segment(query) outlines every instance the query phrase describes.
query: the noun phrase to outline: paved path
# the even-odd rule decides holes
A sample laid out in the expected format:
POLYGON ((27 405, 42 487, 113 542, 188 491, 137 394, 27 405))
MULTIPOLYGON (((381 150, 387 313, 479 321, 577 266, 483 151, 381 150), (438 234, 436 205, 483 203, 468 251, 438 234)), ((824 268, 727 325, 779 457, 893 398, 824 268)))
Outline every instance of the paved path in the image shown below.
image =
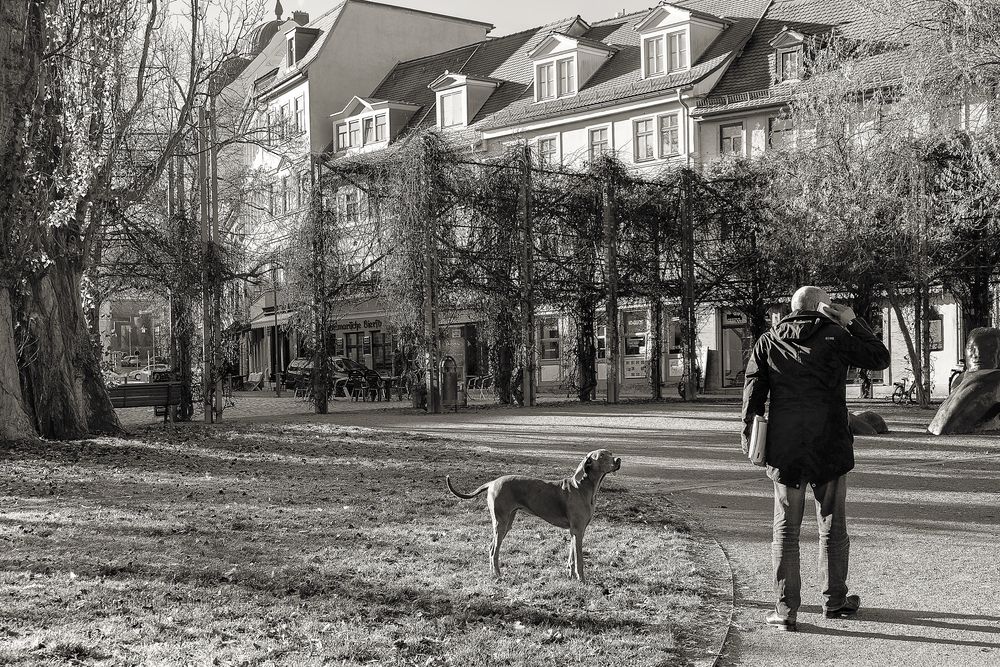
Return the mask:
POLYGON ((808 663, 838 665, 1000 665, 1000 566, 998 560, 1000 505, 1000 436, 940 439, 922 432, 932 414, 880 405, 894 433, 856 440, 857 469, 850 477, 849 505, 852 540, 851 585, 862 597, 864 609, 856 620, 825 620, 820 614, 819 580, 815 569, 816 526, 807 519, 803 531, 803 606, 799 618, 800 633, 786 633, 762 626, 760 621, 770 602, 770 481, 743 459, 736 437, 739 425, 736 405, 643 404, 618 406, 542 406, 533 410, 489 409, 431 417, 408 410, 384 411, 365 406, 352 412, 342 411, 324 418, 337 423, 414 431, 469 441, 470 445, 529 450, 573 462, 580 452, 604 445, 624 457, 623 473, 651 488, 667 491, 702 520, 729 554, 737 581, 737 612, 721 664, 752 665, 808 663))

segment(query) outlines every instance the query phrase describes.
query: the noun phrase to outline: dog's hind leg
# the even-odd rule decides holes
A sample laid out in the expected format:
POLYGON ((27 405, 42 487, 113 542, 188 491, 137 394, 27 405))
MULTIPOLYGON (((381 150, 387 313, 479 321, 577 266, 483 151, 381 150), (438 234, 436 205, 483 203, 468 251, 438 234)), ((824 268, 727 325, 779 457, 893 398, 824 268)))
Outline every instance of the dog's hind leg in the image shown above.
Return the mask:
POLYGON ((493 574, 497 579, 501 578, 501 573, 499 559, 500 550, 503 540, 510 529, 514 518, 515 512, 506 513, 498 510, 495 504, 494 499, 491 495, 488 499, 489 510, 493 521, 493 541, 491 547, 491 566, 493 574))

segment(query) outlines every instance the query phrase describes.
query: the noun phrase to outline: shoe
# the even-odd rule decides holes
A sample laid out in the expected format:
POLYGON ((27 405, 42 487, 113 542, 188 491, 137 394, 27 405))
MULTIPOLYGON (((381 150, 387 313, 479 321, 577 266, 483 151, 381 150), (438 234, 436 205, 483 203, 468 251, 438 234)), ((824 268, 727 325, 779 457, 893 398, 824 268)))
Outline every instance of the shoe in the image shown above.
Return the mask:
POLYGON ((765 623, 769 626, 782 628, 787 631, 793 632, 797 630, 796 622, 796 618, 793 614, 786 617, 781 616, 775 611, 770 611, 765 618, 765 623))
POLYGON ((824 616, 827 618, 841 618, 855 615, 858 611, 860 607, 860 597, 857 595, 850 595, 845 598, 845 602, 837 608, 824 608, 824 616))

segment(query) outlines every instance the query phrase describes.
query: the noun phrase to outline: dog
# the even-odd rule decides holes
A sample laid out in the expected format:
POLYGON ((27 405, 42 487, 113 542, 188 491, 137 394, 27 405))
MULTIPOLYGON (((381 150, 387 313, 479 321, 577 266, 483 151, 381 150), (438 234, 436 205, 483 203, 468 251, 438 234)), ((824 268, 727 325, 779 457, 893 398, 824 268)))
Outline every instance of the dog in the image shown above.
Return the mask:
POLYGON ((469 494, 460 493, 451 485, 450 476, 445 476, 448 489, 458 498, 471 499, 488 490, 487 503, 493 522, 493 539, 490 553, 492 572, 497 579, 501 577, 499 554, 502 541, 510 529, 517 511, 524 510, 556 526, 570 531, 573 541, 570 547, 567 568, 572 576, 585 584, 582 547, 584 534, 593 516, 597 493, 606 474, 620 470, 622 459, 614 457, 609 450, 601 449, 591 452, 583 459, 572 476, 554 482, 520 475, 506 475, 485 483, 469 494))

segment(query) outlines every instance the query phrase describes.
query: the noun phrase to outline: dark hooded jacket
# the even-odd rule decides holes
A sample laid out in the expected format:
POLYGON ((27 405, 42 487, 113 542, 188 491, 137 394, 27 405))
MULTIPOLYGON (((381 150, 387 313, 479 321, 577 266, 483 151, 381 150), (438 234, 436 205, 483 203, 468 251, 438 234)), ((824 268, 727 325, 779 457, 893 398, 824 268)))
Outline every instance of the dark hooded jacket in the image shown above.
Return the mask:
POLYGON ((849 366, 872 370, 886 369, 890 362, 889 352, 863 321, 856 319, 846 328, 815 311, 795 311, 759 338, 747 365, 743 404, 743 447, 746 452, 754 415, 764 415, 766 400, 770 397, 765 461, 771 478, 783 484, 796 487, 805 482, 821 484, 845 474, 854 467, 853 441, 846 402, 846 379, 849 366))

